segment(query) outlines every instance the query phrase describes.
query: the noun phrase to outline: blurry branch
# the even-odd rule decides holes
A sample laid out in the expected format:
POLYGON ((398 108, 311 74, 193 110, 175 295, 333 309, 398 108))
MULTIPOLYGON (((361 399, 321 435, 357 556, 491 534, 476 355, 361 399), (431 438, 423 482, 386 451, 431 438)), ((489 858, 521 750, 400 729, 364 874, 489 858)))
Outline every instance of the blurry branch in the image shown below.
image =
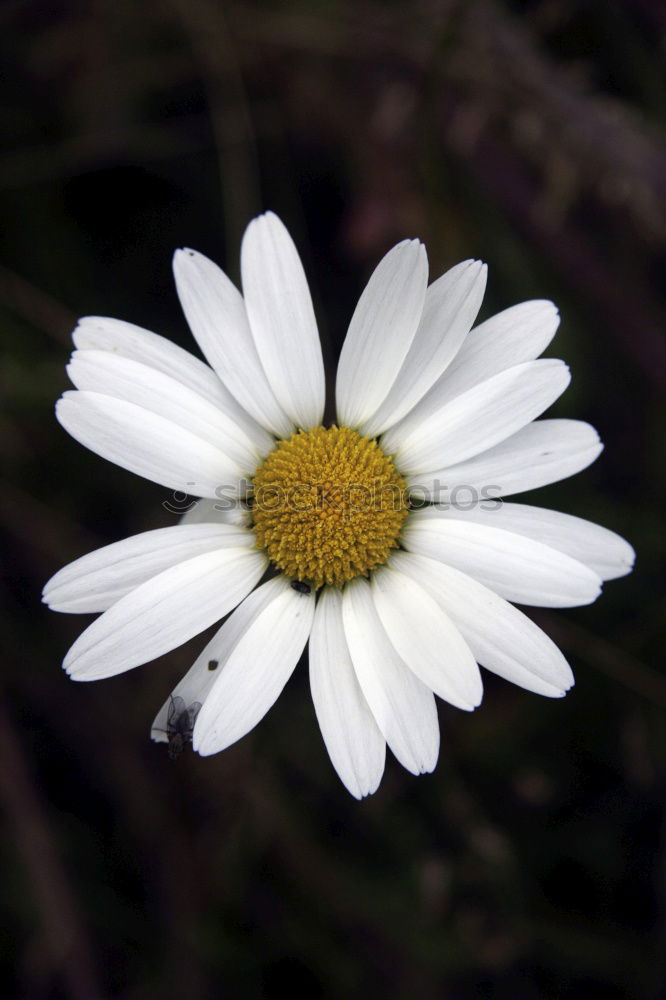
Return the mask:
MULTIPOLYGON (((253 809, 255 823, 277 859, 285 877, 304 894, 314 894, 339 932, 341 944, 348 940, 356 941, 366 954, 368 962, 378 975, 389 978, 395 986, 395 996, 408 996, 415 985, 415 975, 419 972, 415 957, 415 939, 419 939, 415 914, 408 928, 391 917, 390 913, 383 913, 380 920, 370 894, 363 891, 362 884, 349 867, 336 862, 317 837, 308 835, 305 816, 291 815, 288 807, 289 797, 280 787, 279 774, 264 765, 261 775, 256 772, 247 788, 248 799, 253 809)), ((414 994, 428 1000, 436 994, 417 987, 414 994)), ((438 1000, 448 1000, 448 990, 436 993, 438 1000)))
POLYGON ((0 695, 0 793, 7 816, 14 830, 16 849, 22 858, 29 879, 42 926, 42 933, 51 958, 53 975, 64 979, 67 985, 67 995, 74 1000, 93 1000, 102 996, 94 967, 89 940, 80 919, 74 894, 61 861, 11 720, 5 708, 4 700, 0 695))
MULTIPOLYGON (((582 191, 590 192, 604 211, 627 219, 650 242, 666 235, 666 152, 656 134, 624 103, 597 93, 574 77, 569 67, 555 64, 521 22, 491 0, 432 0, 400 8, 363 4, 325 15, 213 0, 170 0, 188 33, 197 68, 207 93, 220 167, 227 227, 236 229, 255 212, 259 202, 257 159, 250 106, 243 81, 243 71, 257 79, 271 53, 342 60, 363 67, 363 78, 370 79, 373 65, 382 72, 390 65, 395 78, 400 72, 427 79, 429 92, 461 107, 460 140, 465 130, 470 156, 476 143, 502 128, 508 135, 509 143, 540 176, 540 195, 533 206, 551 220, 574 203, 582 191)), ((187 115, 164 124, 124 121, 115 128, 90 129, 61 143, 5 152, 0 159, 0 187, 12 187, 86 169, 110 156, 147 157, 174 156, 209 145, 201 115, 187 115)), ((120 80, 113 79, 113 92, 122 87, 124 105, 136 104, 157 80, 162 88, 184 83, 188 77, 188 63, 178 51, 129 60, 120 80)), ((364 96, 361 90, 352 105, 344 92, 332 97, 350 120, 364 96)), ((325 107, 324 116, 332 119, 336 111, 325 107)))
POLYGON ((500 5, 489 0, 439 0, 434 4, 412 5, 407 19, 379 7, 359 6, 357 16, 324 17, 263 9, 260 16, 238 3, 229 5, 249 62, 257 60, 257 46, 321 54, 358 62, 381 61, 391 58, 408 70, 429 74, 444 83, 447 95, 455 86, 484 112, 479 123, 484 130, 504 118, 513 132, 513 139, 524 151, 546 158, 556 153, 572 160, 584 183, 598 188, 616 208, 624 206, 649 233, 666 235, 665 195, 666 191, 666 151, 649 129, 625 106, 602 95, 588 93, 561 67, 552 65, 548 57, 539 50, 517 19, 505 14, 500 5), (446 51, 438 56, 433 49, 433 23, 436 14, 449 30, 443 37, 446 51))
POLYGON ((172 0, 190 38, 192 47, 207 95, 218 160, 226 236, 227 256, 234 255, 248 219, 257 214, 260 207, 259 174, 256 143, 250 109, 240 67, 237 61, 234 42, 229 33, 224 11, 224 4, 210 0, 172 0))
POLYGON ((518 19, 508 17, 498 4, 484 0, 477 0, 463 7, 465 13, 460 25, 460 37, 446 74, 459 83, 494 116, 502 114, 510 128, 515 145, 530 158, 546 163, 554 155, 567 160, 577 175, 576 186, 586 185, 614 208, 624 208, 649 237, 666 237, 666 215, 664 211, 666 188, 666 152, 663 145, 644 123, 622 103, 599 94, 589 93, 562 66, 554 66, 526 32, 518 19))
MULTIPOLYGON (((127 740, 117 724, 117 705, 111 702, 108 709, 97 701, 98 717, 105 717, 105 749, 99 753, 99 778, 105 781, 110 801, 116 803, 139 849, 143 872, 148 873, 158 896, 158 913, 163 926, 162 935, 164 952, 167 957, 164 979, 170 992, 165 994, 190 1000, 205 1000, 212 995, 208 971, 201 959, 198 943, 206 896, 214 889, 199 857, 191 847, 191 820, 179 789, 173 791, 170 801, 163 773, 153 774, 142 757, 137 754, 135 738, 127 740), (107 737, 115 728, 116 732, 113 740, 107 737)), ((96 734, 90 731, 86 734, 88 747, 96 744, 96 734)), ((152 745, 146 752, 160 753, 163 748, 152 745)), ((163 753, 164 767, 173 765, 163 753)), ((181 773, 177 778, 181 783, 185 780, 181 773)), ((213 796, 216 790, 210 789, 207 794, 213 796)), ((148 739, 148 726, 144 738, 148 739)))
MULTIPOLYGON (((497 4, 476 0, 453 6, 456 16, 444 21, 441 51, 418 31, 418 7, 411 22, 402 26, 383 9, 364 7, 358 18, 328 19, 263 11, 259 19, 238 4, 232 8, 245 59, 252 66, 262 48, 290 55, 296 48, 306 57, 320 52, 364 64, 366 79, 374 62, 379 72, 388 59, 393 59, 392 78, 408 75, 415 93, 425 91, 446 150, 471 171, 489 196, 542 252, 598 313, 648 379, 659 386, 666 384, 666 352, 660 320, 641 268, 626 263, 627 247, 652 243, 665 233, 666 152, 654 136, 620 103, 584 91, 561 67, 552 65, 519 23, 510 19, 497 4), (603 213, 598 238, 576 223, 573 210, 583 195, 596 200, 603 213)), ((310 107, 308 120, 332 144, 344 145, 355 132, 373 120, 372 103, 381 104, 385 95, 361 91, 351 107, 344 92, 310 107), (347 116, 339 114, 337 107, 346 107, 347 116)), ((393 154, 380 166, 363 152, 363 142, 357 144, 356 183, 365 193, 375 189, 375 214, 382 212, 376 193, 386 187, 387 214, 395 216, 395 198, 390 199, 390 172, 399 177, 401 162, 414 169, 407 122, 402 128, 408 141, 393 142, 393 154)), ((422 24, 432 21, 430 8, 421 8, 422 24)), ((302 109, 294 104, 292 112, 303 128, 302 109)), ((412 118, 425 98, 418 96, 412 118)))
MULTIPOLYGON (((499 142, 484 138, 462 154, 483 187, 501 203, 510 217, 528 239, 537 245, 571 284, 589 303, 640 368, 647 381, 662 387, 666 386, 666 343, 661 325, 651 310, 649 289, 635 274, 619 273, 617 269, 586 237, 583 230, 570 221, 554 226, 547 225, 534 209, 539 199, 538 188, 518 160, 499 142)), ((454 128, 444 124, 454 153, 461 155, 454 128)))
MULTIPOLYGON (((461 101, 463 117, 476 123, 467 139, 472 144, 500 127, 509 132, 510 144, 541 174, 542 186, 539 208, 548 215, 562 210, 586 188, 605 211, 624 216, 650 241, 666 236, 666 151, 656 134, 626 104, 596 92, 576 78, 568 66, 555 64, 519 17, 513 17, 493 0, 428 0, 397 8, 375 4, 345 5, 331 13, 292 12, 285 4, 274 8, 212 0, 170 0, 188 33, 197 68, 207 94, 220 168, 228 227, 251 216, 258 206, 259 188, 253 123, 242 72, 255 79, 263 74, 266 56, 297 53, 306 58, 335 59, 362 66, 366 81, 373 66, 427 78, 447 101, 461 101)), ((94 101, 83 134, 59 143, 5 152, 0 159, 0 187, 24 186, 49 177, 80 172, 111 156, 145 157, 176 156, 208 145, 200 114, 163 123, 133 122, 120 109, 115 128, 108 127, 109 116, 100 114, 98 86, 86 88, 94 101), (104 129, 94 127, 101 120, 107 123, 104 129)), ((121 108, 135 107, 158 82, 161 90, 185 83, 192 70, 180 51, 168 50, 125 59, 120 72, 99 80, 103 95, 122 93, 121 108)), ((61 51, 60 62, 86 61, 86 16, 77 30, 55 26, 44 32, 38 63, 53 61, 52 50, 61 51), (73 38, 81 51, 71 52, 73 38)), ((341 93, 338 102, 350 118, 359 110, 341 93)), ((106 33, 114 27, 128 12, 115 12, 106 33)), ((658 5, 643 0, 644 12, 657 14, 658 5)))
POLYGON ((263 5, 260 13, 241 2, 229 2, 227 6, 232 15, 240 36, 250 49, 263 45, 278 48, 294 49, 322 56, 341 57, 355 62, 364 57, 400 56, 411 61, 420 61, 423 53, 423 35, 415 31, 416 5, 410 5, 409 10, 403 9, 403 17, 388 8, 378 5, 359 4, 351 14, 339 9, 332 14, 307 13, 305 6, 296 14, 284 6, 272 8, 263 5))
POLYGON ((586 663, 602 672, 635 693, 653 703, 666 708, 666 679, 650 667, 626 651, 618 648, 615 644, 560 616, 552 616, 545 612, 536 612, 532 616, 560 647, 582 659, 586 663))
MULTIPOLYGON (((143 875, 143 890, 154 903, 163 953, 162 978, 165 996, 185 997, 189 1000, 205 1000, 212 995, 197 948, 197 934, 203 906, 203 897, 215 890, 191 848, 190 819, 179 797, 177 785, 168 786, 164 771, 152 773, 143 756, 137 753, 135 737, 129 740, 122 719, 118 719, 118 704, 108 691, 86 691, 89 708, 84 712, 62 710, 58 716, 58 737, 80 755, 79 767, 86 771, 93 786, 102 791, 126 833, 143 875)), ((43 671, 37 684, 27 671, 14 668, 13 685, 21 693, 31 718, 53 719, 54 706, 63 704, 62 690, 57 670, 43 671)), ((4 745, 5 730, 0 714, 0 770, 7 762, 4 745)), ((72 1000, 96 1000, 97 992, 71 993, 72 1000)), ((2 774, 0 784, 9 784, 12 779, 10 767, 2 774)), ((159 753, 157 748, 149 747, 145 753, 159 753)), ((23 829, 25 818, 22 814, 18 819, 23 829)))
POLYGON ((37 328, 43 330, 59 343, 71 346, 70 333, 76 322, 76 316, 54 298, 15 272, 0 264, 0 300, 22 319, 26 320, 37 328))

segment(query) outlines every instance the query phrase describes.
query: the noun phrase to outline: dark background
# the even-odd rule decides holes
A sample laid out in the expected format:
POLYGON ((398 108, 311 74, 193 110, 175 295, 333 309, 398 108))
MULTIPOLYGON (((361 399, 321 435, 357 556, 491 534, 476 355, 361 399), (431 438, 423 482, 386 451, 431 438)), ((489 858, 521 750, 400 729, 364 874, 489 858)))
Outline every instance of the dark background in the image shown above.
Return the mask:
POLYGON ((666 610, 660 583, 663 430, 658 403, 664 375, 657 274, 666 230, 664 151, 658 112, 664 107, 664 9, 656 2, 448 0, 221 3, 214 0, 6 2, 0 8, 2 65, 0 177, 0 304, 4 406, 0 498, 5 529, 0 735, 1 840, 0 973, 3 996, 26 998, 273 998, 287 987, 307 997, 658 999, 664 974, 664 685, 659 634, 666 610), (166 492, 106 463, 68 438, 53 417, 76 316, 92 313, 133 320, 194 350, 171 281, 172 249, 188 244, 212 256, 237 278, 239 238, 249 217, 270 206, 284 218, 305 258, 331 372, 358 293, 381 253, 407 235, 427 242, 433 277, 462 258, 478 255, 491 265, 483 316, 533 296, 556 300, 564 320, 550 353, 568 360, 575 379, 553 414, 591 421, 607 446, 591 470, 534 494, 534 501, 599 521, 629 537, 639 553, 635 575, 609 584, 594 607, 533 615, 566 651, 578 682, 564 701, 541 699, 487 675, 485 703, 471 716, 441 704, 442 753, 435 775, 414 779, 390 759, 379 793, 360 804, 347 795, 328 762, 312 709, 304 664, 258 730, 216 758, 173 761, 147 736, 154 713, 203 643, 201 638, 154 664, 99 684, 73 684, 60 670, 61 657, 88 619, 50 613, 39 604, 40 586, 59 566, 103 543, 175 521, 161 506, 166 492))

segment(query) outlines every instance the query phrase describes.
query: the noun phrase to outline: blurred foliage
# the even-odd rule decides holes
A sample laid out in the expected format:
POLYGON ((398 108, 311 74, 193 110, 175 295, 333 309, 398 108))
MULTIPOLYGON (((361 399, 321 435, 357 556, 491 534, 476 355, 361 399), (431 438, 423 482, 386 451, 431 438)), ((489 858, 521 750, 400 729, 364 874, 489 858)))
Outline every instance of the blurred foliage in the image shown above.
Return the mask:
POLYGON ((661 584, 663 309, 657 282, 666 230, 663 55, 666 19, 658 0, 427 0, 222 3, 215 0, 6 2, 0 8, 3 90, 0 112, 0 312, 2 316, 2 462, 4 657, 0 763, 3 803, 0 973, 4 996, 26 998, 276 997, 289 988, 309 997, 482 998, 650 998, 662 997, 665 945, 663 822, 665 685, 661 671, 665 601, 661 584), (360 805, 349 797, 326 760, 302 663, 276 706, 254 733, 216 758, 173 761, 147 738, 153 714, 203 643, 200 638, 157 663, 98 685, 72 685, 58 666, 83 619, 51 614, 38 604, 41 585, 60 565, 104 542, 174 521, 161 506, 165 492, 94 457, 66 436, 53 419, 76 315, 93 313, 130 319, 193 349, 172 285, 169 256, 177 245, 194 245, 237 275, 239 237, 250 216, 270 206, 286 220, 304 254, 331 372, 358 293, 377 258, 400 237, 418 236, 427 243, 433 276, 468 255, 490 261, 485 315, 528 297, 552 297, 564 316, 553 351, 571 364, 575 381, 554 412, 594 422, 608 447, 594 467, 572 480, 536 492, 536 502, 598 520, 630 538, 639 552, 635 575, 610 584, 595 607, 534 616, 568 653, 578 684, 564 701, 546 701, 488 677, 484 705, 470 717, 442 704, 443 747, 436 774, 416 780, 390 759, 380 792, 360 805))

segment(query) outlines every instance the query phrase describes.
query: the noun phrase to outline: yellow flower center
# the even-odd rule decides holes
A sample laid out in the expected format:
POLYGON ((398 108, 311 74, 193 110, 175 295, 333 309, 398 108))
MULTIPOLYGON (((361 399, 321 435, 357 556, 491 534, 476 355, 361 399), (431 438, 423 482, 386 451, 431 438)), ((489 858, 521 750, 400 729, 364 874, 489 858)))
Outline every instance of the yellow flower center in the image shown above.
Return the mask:
POLYGON ((409 504, 406 483, 377 443, 346 427, 319 427, 306 432, 301 431, 278 443, 257 470, 253 483, 253 525, 260 546, 265 549, 272 563, 290 578, 309 583, 317 589, 326 583, 338 586, 385 563, 392 549, 396 546, 409 504))

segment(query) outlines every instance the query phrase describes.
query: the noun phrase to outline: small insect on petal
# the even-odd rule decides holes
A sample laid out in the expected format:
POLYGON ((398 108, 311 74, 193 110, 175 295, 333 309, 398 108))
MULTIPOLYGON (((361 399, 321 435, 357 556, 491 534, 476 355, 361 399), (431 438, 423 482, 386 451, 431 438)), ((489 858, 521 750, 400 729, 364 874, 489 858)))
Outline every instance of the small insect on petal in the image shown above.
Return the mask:
POLYGON ((216 670, 219 664, 219 661, 215 659, 212 659, 208 661, 208 671, 212 671, 216 670))
POLYGON ((291 580, 291 587, 296 591, 303 594, 309 594, 311 591, 311 587, 306 583, 301 581, 295 580, 291 580))
POLYGON ((195 720, 202 706, 200 702, 195 702, 187 707, 183 699, 178 696, 171 696, 166 731, 168 739, 168 755, 171 760, 175 760, 179 758, 187 745, 192 743, 192 736, 195 720))

